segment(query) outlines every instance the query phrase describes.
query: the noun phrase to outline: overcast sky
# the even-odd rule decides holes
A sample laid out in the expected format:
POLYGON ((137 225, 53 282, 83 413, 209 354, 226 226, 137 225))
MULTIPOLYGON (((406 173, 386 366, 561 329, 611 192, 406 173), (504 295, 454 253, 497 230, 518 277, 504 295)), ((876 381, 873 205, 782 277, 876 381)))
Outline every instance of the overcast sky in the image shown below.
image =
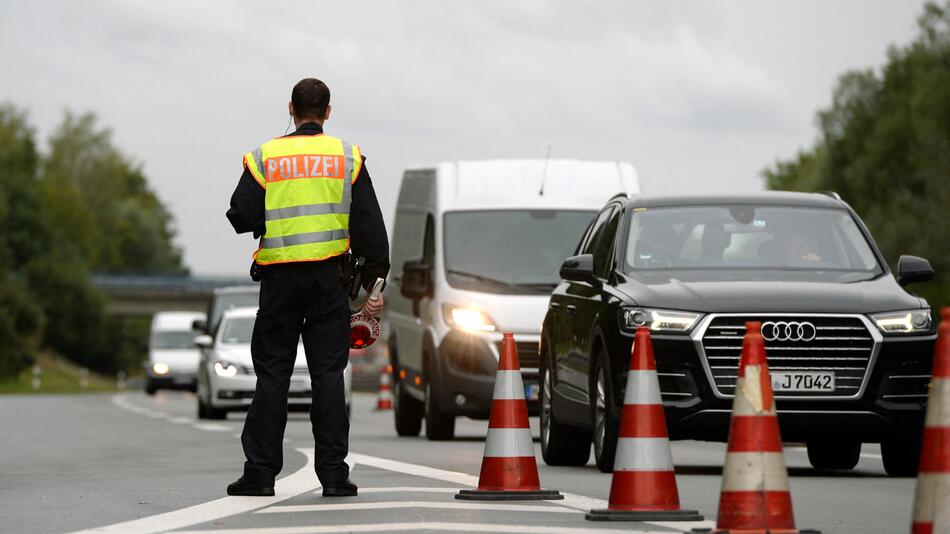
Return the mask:
POLYGON ((331 87, 333 113, 326 131, 361 145, 389 225, 402 171, 409 164, 463 159, 543 157, 550 143, 553 158, 628 160, 637 167, 646 194, 761 190, 760 171, 778 158, 786 158, 815 140, 814 111, 827 105, 837 76, 849 69, 881 66, 889 43, 906 43, 913 37, 922 2, 915 0, 656 2, 536 1, 350 1, 334 2, 6 1, 0 24, 0 98, 26 108, 42 140, 62 118, 63 110, 92 111, 113 130, 115 143, 142 165, 152 185, 174 214, 187 265, 198 274, 246 273, 253 242, 248 235, 236 236, 223 215, 240 172, 242 153, 285 131, 290 88, 302 77, 319 77, 331 87))

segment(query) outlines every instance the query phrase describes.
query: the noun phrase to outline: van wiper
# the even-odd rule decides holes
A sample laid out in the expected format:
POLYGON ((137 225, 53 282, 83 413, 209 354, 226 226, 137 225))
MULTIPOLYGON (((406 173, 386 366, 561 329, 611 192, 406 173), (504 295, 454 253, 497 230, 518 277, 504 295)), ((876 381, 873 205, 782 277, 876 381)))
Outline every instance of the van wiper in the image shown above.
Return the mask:
POLYGON ((499 285, 505 287, 517 287, 517 284, 513 284, 508 282, 477 274, 463 271, 448 269, 446 273, 459 276, 462 276, 476 280, 483 283, 499 285))

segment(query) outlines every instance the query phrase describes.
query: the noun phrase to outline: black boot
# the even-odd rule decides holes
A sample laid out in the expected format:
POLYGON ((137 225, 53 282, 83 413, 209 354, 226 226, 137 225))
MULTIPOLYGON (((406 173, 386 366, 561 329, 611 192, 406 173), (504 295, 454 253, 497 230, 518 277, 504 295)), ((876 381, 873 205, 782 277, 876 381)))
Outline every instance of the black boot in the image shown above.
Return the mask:
POLYGON ((246 480, 243 476, 227 487, 227 494, 231 496, 275 496, 274 485, 268 486, 262 485, 246 480))
POLYGON ((347 478, 345 481, 339 482, 324 486, 322 495, 325 497, 344 497, 357 496, 358 490, 357 485, 347 478))

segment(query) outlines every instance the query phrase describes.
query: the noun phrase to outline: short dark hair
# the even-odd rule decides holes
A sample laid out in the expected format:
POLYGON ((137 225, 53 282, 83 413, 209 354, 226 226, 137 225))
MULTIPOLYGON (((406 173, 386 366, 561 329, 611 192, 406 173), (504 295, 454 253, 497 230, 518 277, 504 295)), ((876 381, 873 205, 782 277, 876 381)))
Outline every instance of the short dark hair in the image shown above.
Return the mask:
POLYGON ((296 117, 300 119, 317 119, 322 120, 326 115, 327 108, 330 101, 330 90, 324 82, 314 78, 305 78, 300 81, 293 87, 291 99, 296 117))

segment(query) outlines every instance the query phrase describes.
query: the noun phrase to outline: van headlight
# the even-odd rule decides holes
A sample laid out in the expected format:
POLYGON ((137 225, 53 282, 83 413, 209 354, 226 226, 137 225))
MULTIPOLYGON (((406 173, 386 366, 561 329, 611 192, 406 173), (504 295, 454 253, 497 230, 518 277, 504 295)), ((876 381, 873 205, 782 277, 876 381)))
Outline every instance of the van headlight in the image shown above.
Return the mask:
POLYGON ((170 367, 167 363, 161 362, 155 362, 152 366, 152 370, 154 374, 159 375, 164 375, 170 373, 170 367))
POLYGON ((448 325, 469 331, 490 332, 494 332, 497 328, 493 320, 486 314, 479 310, 472 308, 461 307, 445 304, 442 308, 444 319, 448 325))
POLYGON ((628 332, 635 333, 637 328, 643 326, 647 327, 653 332, 676 333, 684 333, 689 332, 701 316, 701 314, 692 312, 677 311, 643 308, 622 308, 621 313, 621 328, 628 332))
POLYGON ((223 377, 233 377, 237 375, 242 370, 238 366, 229 362, 223 361, 218 361, 214 363, 213 368, 216 375, 223 377))
POLYGON ((933 322, 930 309, 920 309, 918 310, 912 310, 874 314, 870 316, 871 318, 884 335, 889 335, 928 334, 933 332, 933 322))

